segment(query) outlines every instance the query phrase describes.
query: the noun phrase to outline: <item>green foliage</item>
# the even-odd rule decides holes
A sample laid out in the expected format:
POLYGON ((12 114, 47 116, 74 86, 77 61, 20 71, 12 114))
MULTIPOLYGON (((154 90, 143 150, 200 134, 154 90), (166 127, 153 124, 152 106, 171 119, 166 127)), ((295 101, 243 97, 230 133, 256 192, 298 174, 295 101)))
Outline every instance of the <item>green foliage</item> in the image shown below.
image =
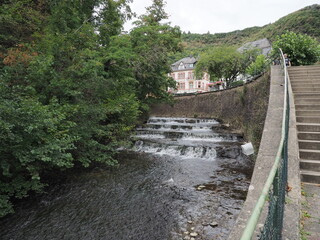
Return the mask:
POLYGON ((163 0, 154 0, 153 5, 147 8, 147 13, 141 16, 139 21, 135 22, 136 26, 130 33, 133 48, 137 58, 134 62, 135 77, 138 82, 136 91, 137 91, 138 98, 144 102, 149 102, 155 99, 167 99, 171 96, 167 92, 168 87, 175 87, 175 82, 167 75, 171 71, 169 61, 168 54, 180 51, 180 29, 177 27, 172 27, 168 24, 160 22, 168 17, 167 16, 163 9, 163 0))
POLYGON ((35 31, 39 30, 48 10, 43 2, 45 1, 25 0, 21 0, 19 1, 6 1, 3 3, 1 3, 0 14, 0 53, 5 51, 5 50, 18 44, 23 41, 28 41, 32 40, 32 35, 35 31))
POLYGON ((196 72, 197 76, 201 76, 205 72, 209 73, 211 80, 218 80, 223 79, 227 82, 227 87, 231 86, 231 83, 235 81, 237 76, 242 72, 243 68, 244 55, 238 51, 233 47, 222 46, 224 47, 216 47, 212 49, 206 53, 202 54, 196 66, 196 72))
POLYGON ((256 60, 249 65, 246 70, 246 73, 252 76, 254 76, 261 73, 266 69, 267 65, 267 60, 265 56, 261 54, 262 55, 257 56, 256 60))
POLYGON ((111 165, 117 164, 113 157, 119 147, 128 143, 130 134, 136 123, 141 111, 147 109, 148 99, 159 100, 168 98, 166 87, 174 84, 167 75, 169 71, 168 54, 179 50, 180 30, 159 22, 167 15, 163 10, 163 1, 155 0, 152 6, 148 8, 147 14, 140 17, 140 23, 129 35, 121 35, 122 25, 132 14, 128 4, 132 0, 102 0, 76 1, 26 0, 23 1, 6 1, 0 13, 0 101, 0 217, 13 212, 12 199, 27 197, 32 192, 40 192, 45 185, 43 177, 45 173, 54 170, 64 170, 79 164, 86 167, 95 162, 111 165), (98 14, 94 14, 98 6, 100 10, 98 14), (10 35, 17 29, 17 34, 10 35), (14 29, 21 24, 22 28, 14 29))
POLYGON ((287 32, 278 37, 277 40, 273 44, 273 48, 276 52, 280 47, 283 52, 287 54, 290 59, 292 66, 304 65, 308 65, 313 64, 320 60, 320 46, 319 42, 315 39, 307 35, 291 32, 287 32))
POLYGON ((278 36, 283 34, 287 31, 292 31, 298 33, 306 34, 315 38, 319 41, 320 39, 320 17, 320 5, 314 4, 292 13, 279 19, 277 22, 260 27, 252 27, 241 30, 238 30, 226 33, 206 34, 183 33, 182 36, 183 44, 185 48, 183 53, 172 58, 172 63, 186 56, 190 55, 197 56, 206 51, 211 47, 225 45, 234 45, 239 47, 248 42, 266 38, 273 42, 278 36))

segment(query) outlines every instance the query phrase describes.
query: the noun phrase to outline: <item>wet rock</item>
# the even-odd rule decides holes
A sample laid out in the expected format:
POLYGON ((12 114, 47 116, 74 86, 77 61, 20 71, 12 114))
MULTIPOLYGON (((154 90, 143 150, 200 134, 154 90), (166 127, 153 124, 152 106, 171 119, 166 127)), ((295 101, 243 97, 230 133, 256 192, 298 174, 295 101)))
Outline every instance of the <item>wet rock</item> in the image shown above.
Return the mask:
POLYGON ((191 233, 187 231, 184 232, 185 235, 189 235, 191 233))
POLYGON ((218 223, 214 221, 209 224, 211 227, 217 227, 218 225, 218 223))
POLYGON ((190 233, 190 236, 193 237, 197 237, 198 235, 198 233, 194 232, 190 233))
POLYGON ((194 231, 195 229, 195 227, 193 227, 192 226, 191 231, 194 231))
POLYGON ((221 157, 234 159, 238 157, 240 154, 240 149, 237 147, 231 147, 227 148, 222 148, 218 151, 218 155, 221 157))
POLYGON ((194 222, 190 220, 186 222, 189 224, 192 224, 194 222))
POLYGON ((190 240, 192 239, 188 236, 186 236, 182 239, 185 240, 190 240))

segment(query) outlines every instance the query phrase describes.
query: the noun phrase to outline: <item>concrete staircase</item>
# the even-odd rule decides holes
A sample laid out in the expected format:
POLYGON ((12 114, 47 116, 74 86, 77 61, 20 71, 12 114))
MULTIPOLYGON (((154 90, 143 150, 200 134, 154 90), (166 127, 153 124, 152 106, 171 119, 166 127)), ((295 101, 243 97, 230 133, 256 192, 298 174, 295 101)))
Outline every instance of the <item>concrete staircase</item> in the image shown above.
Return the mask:
POLYGON ((315 66, 306 66, 292 67, 288 68, 289 75, 295 102, 296 115, 299 149, 300 159, 301 181, 303 182, 320 184, 320 65, 315 66))

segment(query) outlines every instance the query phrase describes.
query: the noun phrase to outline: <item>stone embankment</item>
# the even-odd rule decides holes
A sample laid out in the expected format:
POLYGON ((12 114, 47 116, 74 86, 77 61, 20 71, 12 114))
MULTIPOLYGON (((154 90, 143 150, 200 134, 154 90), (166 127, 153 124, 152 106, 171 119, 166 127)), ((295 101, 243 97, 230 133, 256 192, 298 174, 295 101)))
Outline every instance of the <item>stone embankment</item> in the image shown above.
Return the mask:
POLYGON ((267 73, 255 81, 239 87, 221 91, 189 96, 185 96, 175 97, 175 103, 171 106, 167 104, 160 104, 154 105, 151 109, 151 116, 170 117, 212 118, 217 119, 227 126, 244 135, 246 141, 253 142, 255 149, 258 149, 264 124, 268 104, 269 92, 269 83, 270 75, 267 73))

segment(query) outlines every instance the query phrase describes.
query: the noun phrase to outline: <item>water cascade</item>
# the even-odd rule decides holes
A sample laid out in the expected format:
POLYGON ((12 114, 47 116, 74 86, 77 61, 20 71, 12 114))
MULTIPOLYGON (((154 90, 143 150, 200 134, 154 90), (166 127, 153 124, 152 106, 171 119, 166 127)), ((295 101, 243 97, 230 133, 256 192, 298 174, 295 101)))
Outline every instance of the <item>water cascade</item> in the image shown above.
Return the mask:
POLYGON ((135 136, 136 140, 134 149, 139 152, 153 153, 159 155, 168 155, 172 157, 191 158, 197 158, 210 160, 214 160, 217 155, 217 147, 220 146, 231 145, 234 143, 238 143, 241 138, 240 136, 233 134, 221 132, 221 125, 216 120, 210 119, 180 118, 165 118, 151 117, 146 124, 137 128, 137 132, 135 136))
POLYGON ((89 240, 173 240, 190 239, 194 236, 198 239, 206 240, 217 239, 226 239, 229 232, 232 227, 245 199, 250 180, 252 166, 246 156, 241 153, 242 136, 231 133, 228 129, 224 129, 216 120, 208 119, 174 118, 163 118, 151 117, 147 123, 137 128, 136 133, 133 137, 135 144, 132 150, 123 150, 118 156, 119 166, 115 168, 99 166, 84 170, 79 169, 66 173, 65 180, 47 189, 46 193, 18 203, 16 207, 16 213, 0 220, 1 239, 6 240, 30 239, 35 240, 52 239, 89 240))

